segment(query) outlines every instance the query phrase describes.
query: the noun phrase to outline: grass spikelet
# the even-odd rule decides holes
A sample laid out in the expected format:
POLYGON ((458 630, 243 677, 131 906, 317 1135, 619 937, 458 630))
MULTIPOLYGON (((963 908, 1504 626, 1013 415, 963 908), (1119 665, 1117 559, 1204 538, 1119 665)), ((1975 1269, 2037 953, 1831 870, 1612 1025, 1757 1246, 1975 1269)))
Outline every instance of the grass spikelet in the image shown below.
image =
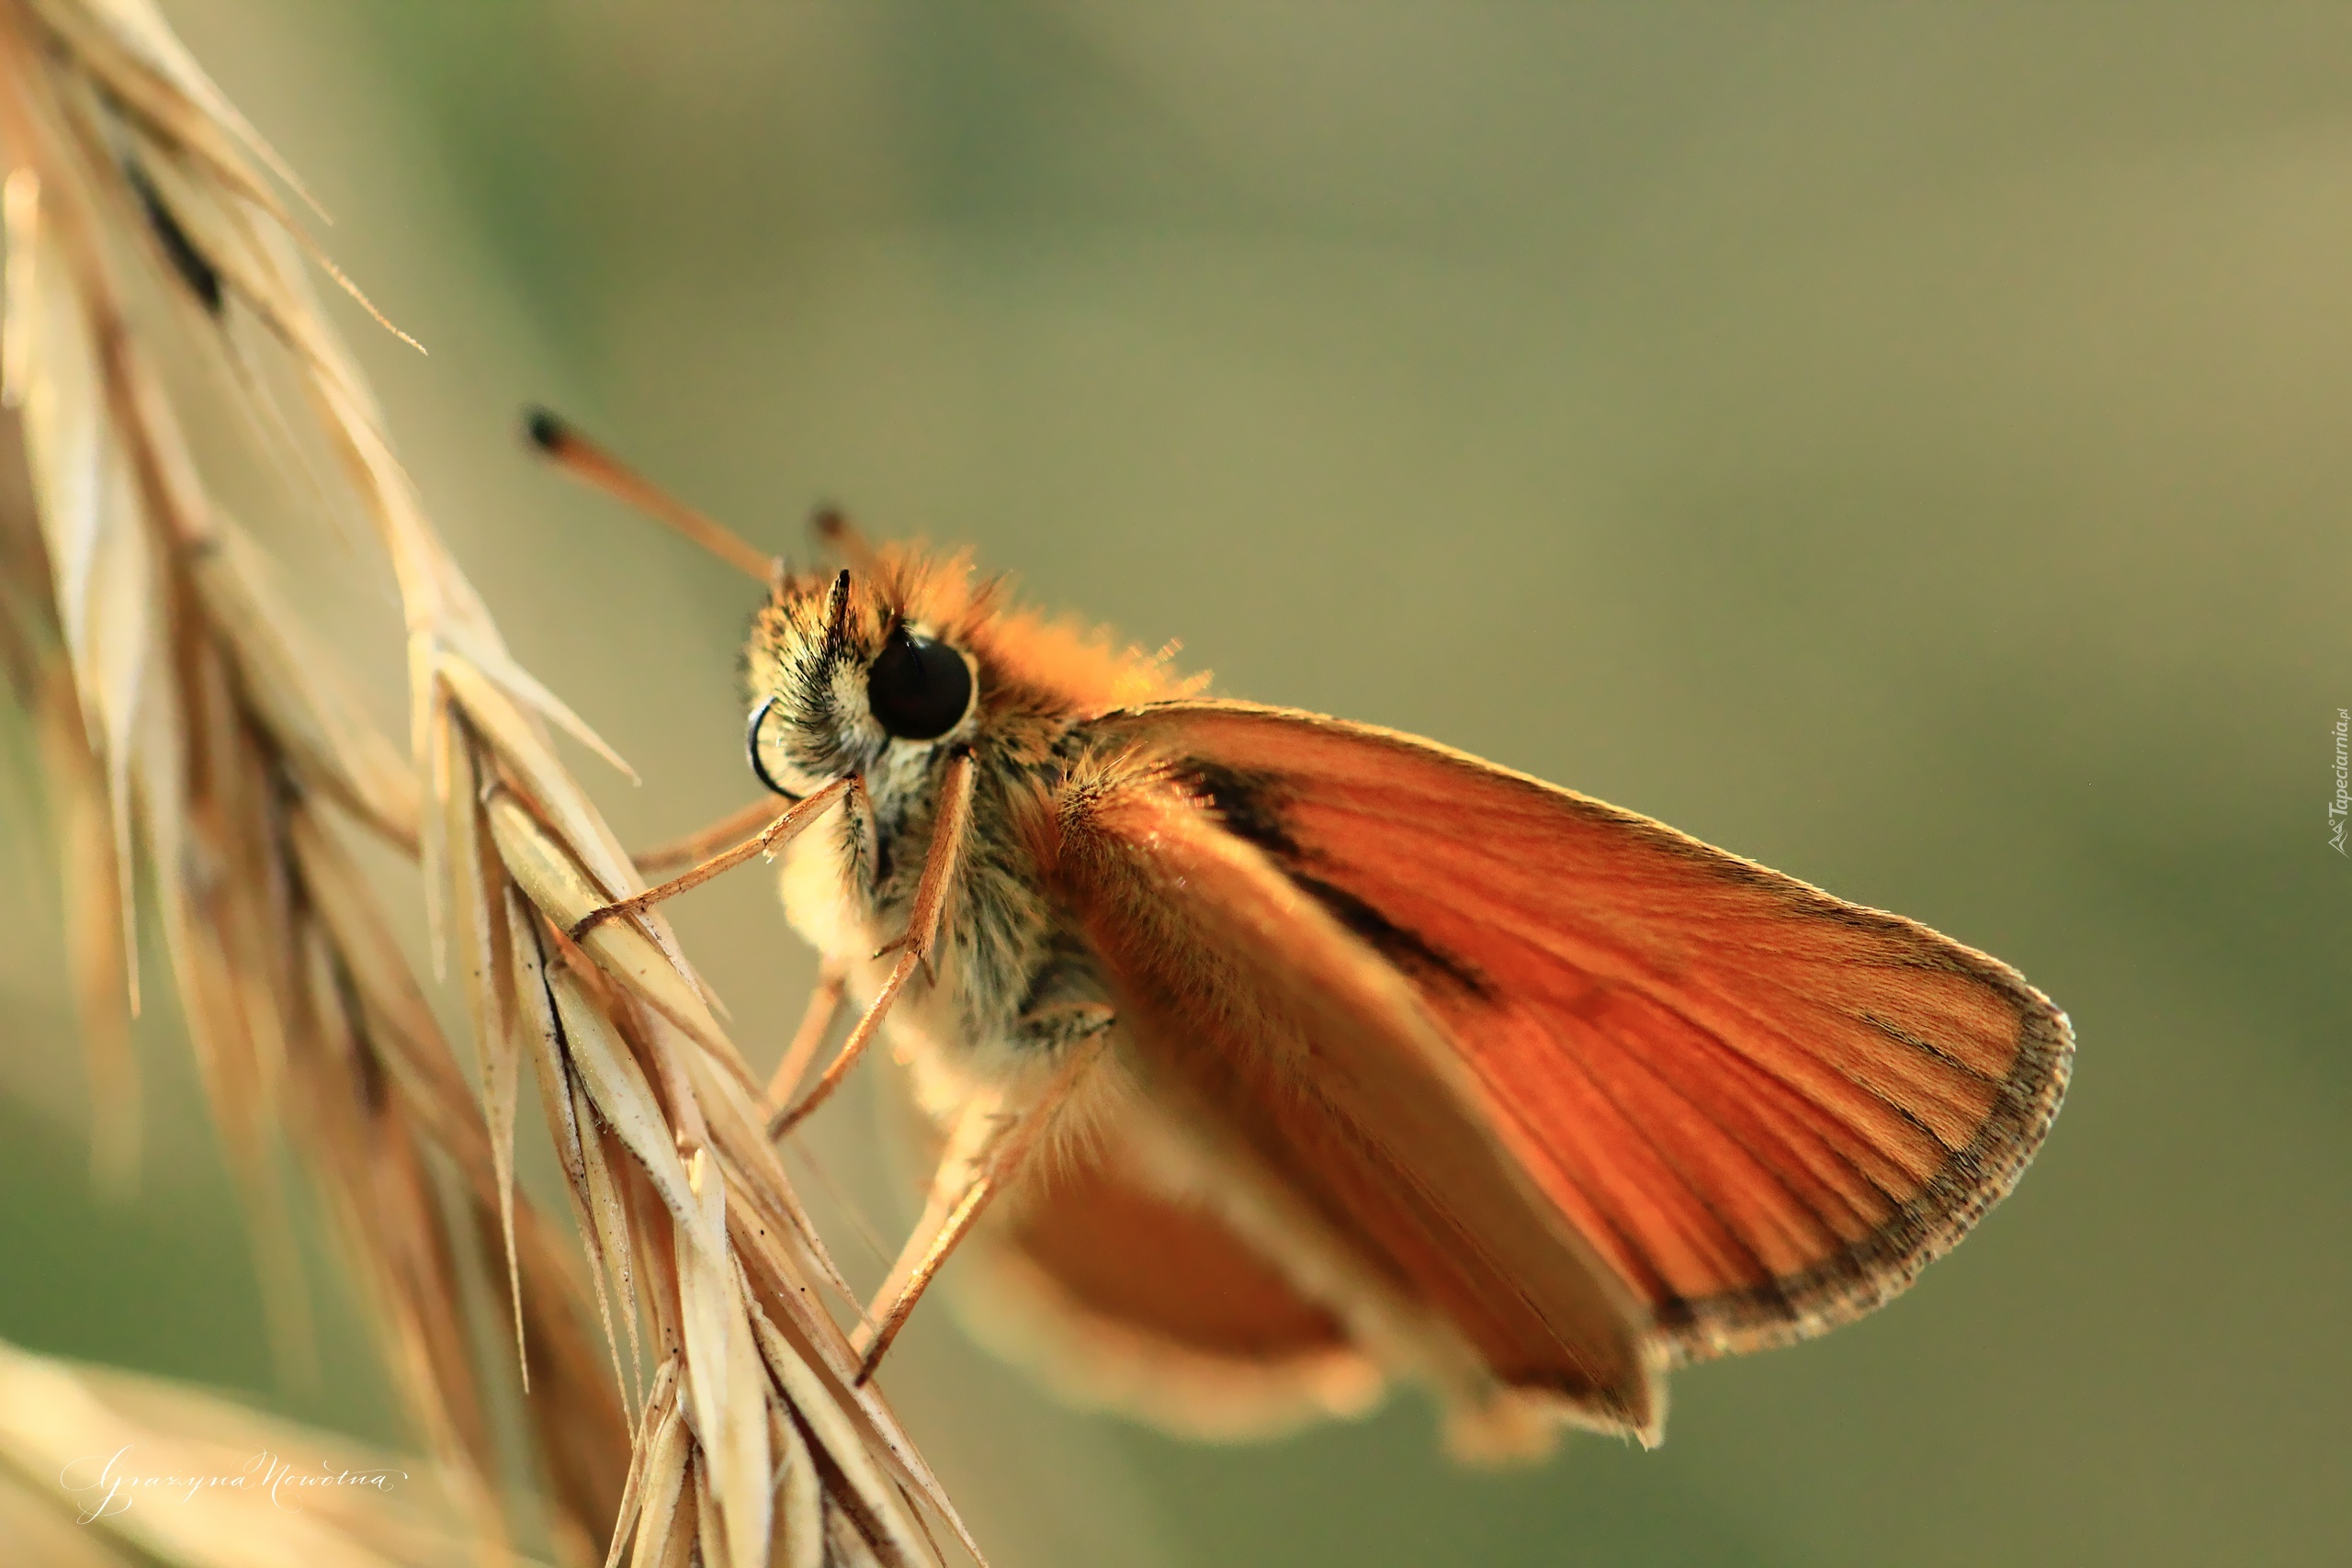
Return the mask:
POLYGON ((181 1568, 431 1568, 469 1558, 487 1568, 526 1568, 526 1560, 499 1550, 484 1553, 469 1537, 469 1522, 415 1483, 409 1461, 158 1380, 52 1360, 0 1343, 0 1531, 12 1562, 76 1568, 160 1562, 181 1568))
MULTIPOLYGON (((315 255, 263 171, 284 172, 142 0, 0 0, 0 137, 7 250, 0 372, 22 428, 23 495, 0 483, 0 661, 41 728, 75 902, 73 934, 96 1094, 115 1113, 133 1101, 124 1021, 134 960, 133 866, 143 866, 210 1105, 248 1197, 284 1344, 299 1343, 300 1294, 279 1199, 280 1148, 295 1149, 334 1218, 418 1430, 482 1552, 502 1540, 498 1401, 520 1398, 563 1556, 720 1566, 937 1561, 931 1517, 978 1551, 890 1410, 869 1387, 820 1291, 847 1294, 768 1142, 759 1093, 707 989, 658 911, 567 935, 591 909, 646 885, 550 739, 557 728, 620 761, 510 654, 489 612, 432 528, 349 354, 315 306, 303 258, 315 255), (401 596, 409 689, 407 752, 369 726, 246 531, 216 502, 189 397, 220 397, 285 479, 288 526, 367 519, 401 596), (398 910, 351 855, 354 832, 410 856, 435 951, 471 1024, 474 1072, 462 1069, 393 936, 398 910), (526 1060, 580 1235, 575 1256, 516 1186, 516 1122, 526 1060), (471 1247, 501 1258, 518 1382, 488 1376, 467 1296, 471 1247)), ((285 1562, 374 1561, 321 1551, 285 1562)))

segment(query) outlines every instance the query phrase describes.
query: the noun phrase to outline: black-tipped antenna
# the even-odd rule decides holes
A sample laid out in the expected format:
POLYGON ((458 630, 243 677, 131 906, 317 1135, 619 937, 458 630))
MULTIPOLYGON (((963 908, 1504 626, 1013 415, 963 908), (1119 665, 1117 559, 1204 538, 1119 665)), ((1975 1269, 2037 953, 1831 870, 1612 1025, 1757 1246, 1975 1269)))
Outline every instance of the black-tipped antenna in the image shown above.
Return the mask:
POLYGON ((851 570, 844 568, 839 572, 830 592, 823 648, 827 659, 837 659, 845 646, 852 577, 851 570))
POLYGON ((857 570, 869 576, 874 574, 877 560, 876 550, 838 506, 826 502, 817 508, 811 519, 811 528, 821 542, 836 550, 857 570))
POLYGON ((774 582, 778 569, 775 559, 704 513, 662 491, 548 410, 535 407, 526 412, 525 430, 530 443, 572 478, 633 507, 684 536, 715 556, 766 585, 774 582))

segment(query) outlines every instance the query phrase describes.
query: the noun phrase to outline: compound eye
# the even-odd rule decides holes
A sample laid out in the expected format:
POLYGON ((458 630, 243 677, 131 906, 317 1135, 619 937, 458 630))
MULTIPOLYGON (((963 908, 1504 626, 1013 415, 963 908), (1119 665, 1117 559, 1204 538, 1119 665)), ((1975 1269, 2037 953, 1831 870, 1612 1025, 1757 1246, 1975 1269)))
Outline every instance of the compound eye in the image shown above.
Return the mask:
POLYGON ((935 739, 956 727, 971 705, 973 684, 970 668, 959 651, 938 640, 913 635, 902 625, 896 627, 868 672, 868 702, 873 716, 895 738, 918 741, 935 739))

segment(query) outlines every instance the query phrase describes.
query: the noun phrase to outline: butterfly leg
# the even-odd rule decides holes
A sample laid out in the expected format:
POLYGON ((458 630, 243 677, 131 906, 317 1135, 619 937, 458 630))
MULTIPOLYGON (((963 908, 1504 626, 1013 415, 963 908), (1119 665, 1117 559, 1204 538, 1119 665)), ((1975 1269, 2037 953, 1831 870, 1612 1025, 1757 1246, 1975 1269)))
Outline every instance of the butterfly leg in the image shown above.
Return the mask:
POLYGON ((768 853, 790 840, 847 792, 853 781, 841 778, 804 798, 750 840, 705 861, 686 872, 639 894, 599 907, 573 924, 567 934, 576 942, 601 922, 616 917, 632 916, 702 884, 758 854, 768 853))
POLYGON ((925 863, 898 960, 839 1052, 799 1103, 774 1113, 768 1130, 771 1137, 783 1135, 802 1121, 831 1095, 874 1039, 889 1007, 918 968, 925 964, 937 939, 970 822, 974 773, 973 757, 967 750, 952 760, 940 793, 940 803, 925 863))
POLYGON ((816 1053, 837 1018, 845 994, 847 975, 845 965, 829 960, 820 966, 818 981, 800 1022, 772 1078, 764 1098, 771 1115, 789 1104, 816 1053))
POLYGON ((999 1192, 1010 1183, 1106 1045, 1108 1028, 1099 1028, 1071 1051, 1034 1100, 1019 1111, 1007 1112, 994 1095, 977 1100, 959 1118, 934 1177, 925 1212, 893 1269, 868 1309, 865 1324, 852 1337, 852 1348, 862 1352, 856 1384, 866 1383, 941 1267, 999 1192))
POLYGON ((695 863, 768 827, 791 803, 772 795, 764 796, 694 833, 632 854, 631 859, 640 873, 651 873, 678 865, 695 863))

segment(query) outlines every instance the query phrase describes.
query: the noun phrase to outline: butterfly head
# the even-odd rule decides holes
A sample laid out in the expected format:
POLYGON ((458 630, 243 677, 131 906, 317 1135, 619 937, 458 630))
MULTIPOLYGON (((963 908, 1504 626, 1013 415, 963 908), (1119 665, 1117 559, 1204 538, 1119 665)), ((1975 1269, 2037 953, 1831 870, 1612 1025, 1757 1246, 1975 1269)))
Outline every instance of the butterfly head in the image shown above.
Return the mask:
POLYGON ((781 795, 804 795, 834 779, 855 774, 878 786, 899 776, 926 774, 933 759, 976 738, 981 720, 982 671, 969 646, 972 604, 957 573, 951 592, 912 560, 891 552, 865 572, 782 574, 755 621, 745 660, 752 704, 748 745, 752 766, 763 782, 781 795))

